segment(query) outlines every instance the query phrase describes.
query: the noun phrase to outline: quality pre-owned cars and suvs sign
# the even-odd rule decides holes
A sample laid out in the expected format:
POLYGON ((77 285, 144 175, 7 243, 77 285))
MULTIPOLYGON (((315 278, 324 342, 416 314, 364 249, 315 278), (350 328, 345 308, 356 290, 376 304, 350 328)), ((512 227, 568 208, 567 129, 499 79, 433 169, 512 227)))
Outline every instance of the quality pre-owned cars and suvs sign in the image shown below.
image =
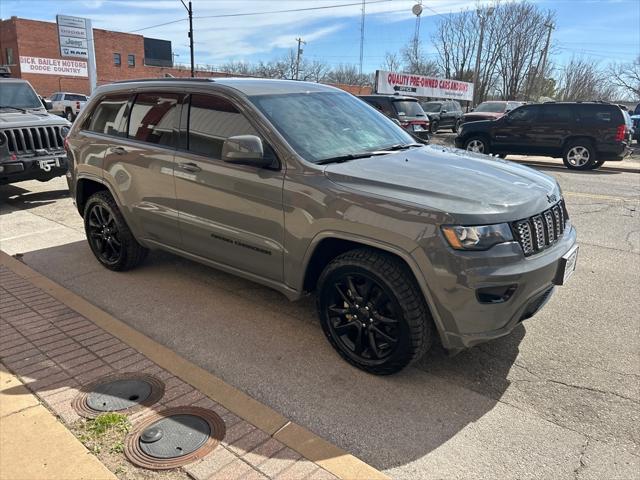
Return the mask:
POLYGON ((419 75, 378 70, 376 72, 376 93, 383 94, 400 94, 421 97, 446 98, 452 99, 473 101, 473 83, 464 82, 455 80, 419 75))

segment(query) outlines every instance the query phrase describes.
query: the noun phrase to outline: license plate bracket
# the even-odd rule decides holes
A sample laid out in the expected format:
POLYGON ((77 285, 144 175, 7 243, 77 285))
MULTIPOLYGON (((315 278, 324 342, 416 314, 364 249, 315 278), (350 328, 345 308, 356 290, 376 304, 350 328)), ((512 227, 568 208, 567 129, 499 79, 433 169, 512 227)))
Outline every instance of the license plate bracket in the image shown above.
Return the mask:
POLYGON ((54 159, 38 160, 38 164, 40 168, 41 169, 46 172, 50 172, 53 167, 60 167, 61 163, 59 158, 52 158, 54 159))
POLYGON ((553 283, 560 286, 565 285, 574 272, 577 264, 578 251, 579 251, 578 245, 575 245, 572 249, 567 252, 559 261, 557 273, 553 283))

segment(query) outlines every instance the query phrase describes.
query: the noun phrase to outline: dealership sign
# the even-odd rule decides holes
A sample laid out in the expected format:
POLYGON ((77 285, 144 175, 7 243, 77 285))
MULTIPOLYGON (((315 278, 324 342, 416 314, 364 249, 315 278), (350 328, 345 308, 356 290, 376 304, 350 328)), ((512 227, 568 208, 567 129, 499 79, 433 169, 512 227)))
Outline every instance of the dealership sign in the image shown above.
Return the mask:
POLYGON ((72 17, 64 15, 57 15, 56 18, 58 26, 58 34, 61 56, 66 57, 75 57, 88 58, 88 44, 87 25, 91 23, 87 19, 76 17, 72 17))
POLYGON ((376 92, 380 94, 399 94, 422 97, 442 98, 473 101, 473 83, 464 82, 436 77, 418 75, 377 70, 376 73, 376 92))
POLYGON ((24 56, 20 56, 20 67, 22 73, 32 73, 39 74, 58 75, 80 77, 88 77, 88 71, 87 62, 74 60, 58 59, 24 56))

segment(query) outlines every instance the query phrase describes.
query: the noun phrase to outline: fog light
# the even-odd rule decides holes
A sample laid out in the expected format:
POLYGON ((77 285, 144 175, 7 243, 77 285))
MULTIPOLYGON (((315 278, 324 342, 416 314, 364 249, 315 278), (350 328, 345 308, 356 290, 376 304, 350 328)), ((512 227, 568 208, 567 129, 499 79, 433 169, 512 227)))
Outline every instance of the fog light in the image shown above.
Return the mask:
POLYGON ((479 302, 487 304, 503 303, 509 300, 517 288, 517 285, 498 286, 481 288, 476 290, 476 295, 479 302))

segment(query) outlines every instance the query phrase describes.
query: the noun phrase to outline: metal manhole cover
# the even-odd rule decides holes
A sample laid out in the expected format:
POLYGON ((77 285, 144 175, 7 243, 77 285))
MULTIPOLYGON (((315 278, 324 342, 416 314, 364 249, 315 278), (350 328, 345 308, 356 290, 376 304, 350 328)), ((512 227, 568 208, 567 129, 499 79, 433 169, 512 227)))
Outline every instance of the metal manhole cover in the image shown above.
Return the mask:
POLYGON ((214 449, 223 438, 226 432, 224 421, 214 412, 206 409, 195 407, 175 407, 153 414, 141 421, 127 437, 125 441, 125 454, 132 463, 138 466, 151 469, 169 469, 178 467, 202 458, 214 449))
POLYGON ((79 415, 88 418, 93 418, 102 413, 115 411, 127 413, 133 412, 141 408, 152 405, 158 401, 164 394, 164 384, 158 379, 150 375, 137 373, 126 373, 104 377, 82 389, 72 402, 72 405, 79 415))

